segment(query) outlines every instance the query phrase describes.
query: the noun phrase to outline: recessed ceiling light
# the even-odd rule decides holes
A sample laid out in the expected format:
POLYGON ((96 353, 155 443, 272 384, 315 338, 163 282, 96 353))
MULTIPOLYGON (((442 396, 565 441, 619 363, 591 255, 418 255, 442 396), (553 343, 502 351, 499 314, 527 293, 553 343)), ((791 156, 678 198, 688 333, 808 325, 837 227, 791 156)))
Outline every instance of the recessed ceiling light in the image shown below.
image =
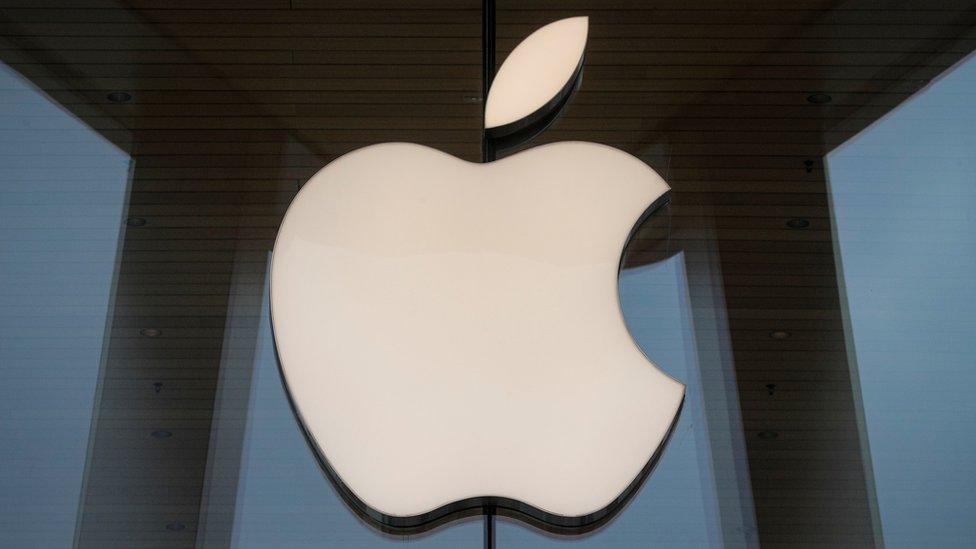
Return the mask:
POLYGON ((777 330, 769 333, 769 336, 773 339, 781 340, 791 338, 791 333, 787 331, 777 330))
POLYGON ((132 99, 132 95, 130 93, 122 91, 115 91, 106 95, 108 100, 114 103, 124 103, 128 102, 132 99))
POLYGON ((778 433, 774 431, 762 431, 758 433, 758 437, 762 439, 769 440, 778 438, 778 433))
POLYGON ((126 220, 126 225, 130 227, 140 227, 145 226, 147 222, 145 218, 139 217, 128 217, 126 220))
POLYGON ((171 522, 166 525, 166 529, 170 531, 182 531, 186 529, 186 525, 184 523, 176 521, 177 522, 171 522))
POLYGON ((172 437, 172 432, 165 430, 155 430, 151 432, 151 437, 158 439, 166 439, 172 437))
POLYGON ((147 328, 139 330, 141 335, 147 337, 157 337, 161 335, 162 331, 158 329, 154 328, 147 328))
POLYGON ((832 102, 832 97, 825 93, 814 93, 807 96, 807 101, 812 104, 826 104, 832 102))
POLYGON ((806 219, 802 218, 795 218, 787 221, 786 224, 788 228, 795 229, 804 229, 810 227, 810 221, 806 219))
POLYGON ((463 96, 463 102, 471 104, 480 103, 483 101, 480 95, 472 94, 468 94, 463 96))

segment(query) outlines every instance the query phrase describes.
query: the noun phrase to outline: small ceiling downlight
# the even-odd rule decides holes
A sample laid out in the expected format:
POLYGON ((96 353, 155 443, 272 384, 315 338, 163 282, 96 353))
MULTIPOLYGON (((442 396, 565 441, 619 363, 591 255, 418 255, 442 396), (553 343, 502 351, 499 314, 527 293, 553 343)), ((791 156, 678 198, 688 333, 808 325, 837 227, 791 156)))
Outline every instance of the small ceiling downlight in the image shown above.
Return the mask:
POLYGON ((832 97, 828 94, 824 93, 814 93, 807 96, 807 101, 812 104, 820 105, 829 103, 832 101, 832 97))
POLYGON ((110 102, 117 103, 126 103, 132 100, 132 96, 130 93, 122 91, 114 91, 107 94, 107 98, 110 102))

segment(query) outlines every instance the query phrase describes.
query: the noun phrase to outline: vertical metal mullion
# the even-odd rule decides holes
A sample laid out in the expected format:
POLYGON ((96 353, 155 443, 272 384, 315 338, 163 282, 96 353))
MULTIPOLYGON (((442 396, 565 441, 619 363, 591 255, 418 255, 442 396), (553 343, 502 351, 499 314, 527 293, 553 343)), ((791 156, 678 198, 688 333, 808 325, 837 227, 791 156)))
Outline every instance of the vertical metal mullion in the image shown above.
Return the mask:
MULTIPOLYGON (((487 103, 487 99, 495 71, 495 49, 496 43, 495 0, 483 0, 482 9, 482 61, 483 67, 481 96, 482 100, 482 161, 486 163, 495 160, 496 156, 495 149, 484 128, 484 111, 487 103)), ((487 506, 483 509, 484 537, 484 549, 495 549, 495 521, 494 510, 491 506, 487 506)))
POLYGON ((496 151, 484 128, 484 110, 486 106, 488 95, 494 75, 495 69, 496 28, 495 16, 496 8, 494 0, 483 0, 482 9, 482 60, 483 68, 481 101, 482 99, 482 162, 490 162, 496 159, 496 151))

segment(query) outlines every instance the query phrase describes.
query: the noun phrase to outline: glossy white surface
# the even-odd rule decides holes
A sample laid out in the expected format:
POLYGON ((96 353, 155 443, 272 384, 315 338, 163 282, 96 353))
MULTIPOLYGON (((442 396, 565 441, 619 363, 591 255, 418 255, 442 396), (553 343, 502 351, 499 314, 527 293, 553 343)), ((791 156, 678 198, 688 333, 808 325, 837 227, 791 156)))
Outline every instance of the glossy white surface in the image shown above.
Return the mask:
POLYGON ((679 407, 685 387, 649 363, 627 332, 618 304, 617 275, 621 251, 636 220, 669 187, 640 160, 613 148, 590 143, 566 142, 538 147, 490 164, 472 164, 420 145, 393 143, 371 146, 341 157, 312 177, 292 203, 280 229, 273 256, 271 294, 275 334, 286 382, 307 428, 334 469, 361 500, 387 515, 413 516, 471 496, 504 496, 559 515, 579 516, 603 509, 630 484, 661 443, 679 407))
POLYGON ((523 119, 536 111, 556 96, 571 79, 584 54, 588 31, 588 17, 574 17, 557 21, 540 28, 525 39, 509 54, 492 81, 485 108, 485 128, 499 127, 523 119))

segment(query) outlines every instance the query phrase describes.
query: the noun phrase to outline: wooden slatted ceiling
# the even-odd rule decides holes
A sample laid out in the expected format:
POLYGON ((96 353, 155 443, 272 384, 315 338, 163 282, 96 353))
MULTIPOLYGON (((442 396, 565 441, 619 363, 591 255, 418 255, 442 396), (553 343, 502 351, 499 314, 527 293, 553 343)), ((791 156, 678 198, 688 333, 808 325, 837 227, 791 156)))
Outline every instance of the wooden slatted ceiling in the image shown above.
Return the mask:
MULTIPOLYGON (((83 546, 193 545, 232 270, 244 278, 243 292, 260 292, 264 260, 285 207, 304 180, 336 155, 370 143, 395 140, 422 142, 469 160, 478 159, 480 104, 469 100, 480 91, 480 2, 275 0, 80 1, 27 0, 1 3, 2 58, 137 159, 129 214, 147 218, 147 226, 127 231, 113 334, 84 517, 83 546), (174 431, 176 445, 146 438, 157 427, 174 431), (127 104, 108 103, 106 93, 127 90, 135 97, 127 104), (177 519, 191 528, 171 533, 160 526, 177 519), (140 328, 162 328, 160 339, 140 337, 140 328), (153 397, 151 383, 161 379, 167 389, 153 397)), ((589 13, 592 27, 583 86, 562 119, 537 142, 579 139, 609 143, 643 157, 666 173, 675 190, 669 230, 649 226, 631 249, 632 262, 654 260, 663 236, 685 249, 689 263, 708 260, 708 242, 718 242, 762 545, 814 542, 834 546, 872 543, 841 324, 821 156, 894 106, 973 48, 973 2, 792 1, 499 1, 499 61, 525 34, 557 18, 589 13), (834 101, 821 107, 805 102, 812 92, 830 93, 834 101), (809 218, 809 230, 788 230, 785 219, 809 218), (770 340, 767 333, 779 329, 793 332, 787 341, 770 340), (777 440, 757 440, 760 429, 780 432, 777 440), (777 383, 775 399, 764 387, 777 383)))

